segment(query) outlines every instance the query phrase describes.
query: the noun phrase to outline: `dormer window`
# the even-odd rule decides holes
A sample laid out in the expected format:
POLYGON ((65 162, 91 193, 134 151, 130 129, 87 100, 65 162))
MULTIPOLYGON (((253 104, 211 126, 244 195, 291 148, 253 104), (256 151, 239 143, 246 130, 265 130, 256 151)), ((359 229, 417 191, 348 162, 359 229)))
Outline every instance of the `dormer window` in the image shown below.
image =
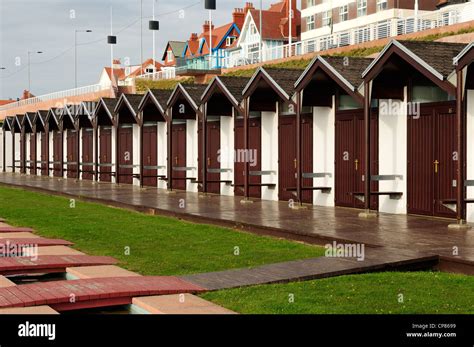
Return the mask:
POLYGON ((233 45, 236 39, 236 37, 227 37, 226 40, 226 45, 229 46, 233 45))

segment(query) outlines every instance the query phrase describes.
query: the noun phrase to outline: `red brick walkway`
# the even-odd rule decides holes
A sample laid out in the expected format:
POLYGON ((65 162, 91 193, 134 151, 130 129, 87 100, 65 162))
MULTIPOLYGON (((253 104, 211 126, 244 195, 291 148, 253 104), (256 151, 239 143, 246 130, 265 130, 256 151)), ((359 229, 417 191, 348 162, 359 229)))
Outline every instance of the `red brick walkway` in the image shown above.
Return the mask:
POLYGON ((58 311, 74 310, 93 307, 132 304, 132 297, 186 293, 197 293, 205 291, 202 287, 172 276, 156 276, 140 277, 120 277, 74 280, 47 282, 0 288, 0 308, 22 307, 29 306, 48 305, 58 311))
POLYGON ((64 272, 67 267, 80 266, 107 265, 117 264, 117 262, 114 258, 101 256, 75 255, 43 255, 45 256, 40 256, 35 260, 31 257, 12 257, 0 258, 0 275, 11 275, 35 273, 41 273, 64 272))

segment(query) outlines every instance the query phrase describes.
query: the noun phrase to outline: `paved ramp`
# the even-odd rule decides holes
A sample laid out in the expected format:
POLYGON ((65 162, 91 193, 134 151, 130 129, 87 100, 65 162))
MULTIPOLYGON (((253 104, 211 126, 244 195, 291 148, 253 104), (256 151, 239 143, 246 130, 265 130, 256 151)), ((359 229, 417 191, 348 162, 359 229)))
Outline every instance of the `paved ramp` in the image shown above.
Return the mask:
POLYGON ((309 280, 353 274, 382 271, 431 269, 438 263, 438 256, 415 254, 408 251, 403 252, 380 249, 367 249, 364 259, 360 261, 354 258, 341 258, 321 257, 271 264, 250 268, 229 270, 181 276, 185 280, 211 290, 217 290, 256 285, 309 280))
POLYGON ((24 227, 2 226, 0 226, 0 233, 4 233, 21 232, 33 232, 34 230, 32 228, 24 227))

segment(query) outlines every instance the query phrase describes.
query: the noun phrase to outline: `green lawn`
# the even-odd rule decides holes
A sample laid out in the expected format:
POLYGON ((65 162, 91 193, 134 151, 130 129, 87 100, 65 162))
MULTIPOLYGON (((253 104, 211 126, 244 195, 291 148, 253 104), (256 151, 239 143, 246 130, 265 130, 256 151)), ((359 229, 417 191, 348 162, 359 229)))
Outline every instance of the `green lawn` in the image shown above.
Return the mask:
POLYGON ((250 267, 270 263, 320 256, 324 254, 324 248, 251 234, 209 225, 197 224, 164 217, 147 215, 135 212, 77 200, 75 208, 71 208, 69 198, 53 196, 12 188, 0 187, 0 215, 13 225, 32 227, 41 235, 45 237, 61 238, 74 242, 77 249, 91 255, 106 255, 115 257, 121 261, 121 266, 145 275, 160 275, 183 274, 222 270, 231 268, 250 267), (127 246, 131 253, 126 256, 127 246), (237 246, 239 255, 234 255, 237 246))
POLYGON ((433 272, 387 272, 370 274, 352 275, 296 283, 258 286, 212 292, 201 295, 206 299, 238 312, 243 313, 286 314, 406 314, 449 314, 474 313, 474 277, 470 276, 433 272), (294 302, 289 302, 293 294, 294 302), (401 304, 398 299, 404 299, 401 304))

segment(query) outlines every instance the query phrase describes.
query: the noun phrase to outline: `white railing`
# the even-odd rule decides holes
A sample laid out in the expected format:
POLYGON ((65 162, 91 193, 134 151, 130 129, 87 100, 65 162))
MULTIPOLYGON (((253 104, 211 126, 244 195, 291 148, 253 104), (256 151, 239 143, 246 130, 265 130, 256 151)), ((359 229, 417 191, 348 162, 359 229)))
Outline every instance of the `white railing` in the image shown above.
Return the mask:
POLYGON ((160 71, 152 73, 148 73, 137 76, 136 78, 141 79, 153 80, 153 81, 157 80, 161 80, 172 79, 176 77, 176 69, 174 68, 167 68, 167 69, 160 71))
POLYGON ((46 101, 59 99, 63 99, 68 97, 84 95, 85 94, 97 92, 104 90, 110 89, 110 86, 105 86, 98 84, 91 85, 52 93, 21 100, 4 105, 0 107, 0 111, 6 111, 6 110, 18 107, 35 104, 46 101))
POLYGON ((239 55, 231 55, 225 58, 223 66, 227 68, 246 65, 286 58, 290 56, 297 56, 351 45, 355 45, 370 41, 408 34, 416 32, 470 21, 474 19, 474 1, 462 4, 454 5, 435 11, 423 14, 416 17, 409 17, 401 19, 396 18, 362 26, 328 35, 301 41, 292 44, 291 47, 287 44, 263 50, 261 59, 259 52, 244 53, 243 49, 239 55))

